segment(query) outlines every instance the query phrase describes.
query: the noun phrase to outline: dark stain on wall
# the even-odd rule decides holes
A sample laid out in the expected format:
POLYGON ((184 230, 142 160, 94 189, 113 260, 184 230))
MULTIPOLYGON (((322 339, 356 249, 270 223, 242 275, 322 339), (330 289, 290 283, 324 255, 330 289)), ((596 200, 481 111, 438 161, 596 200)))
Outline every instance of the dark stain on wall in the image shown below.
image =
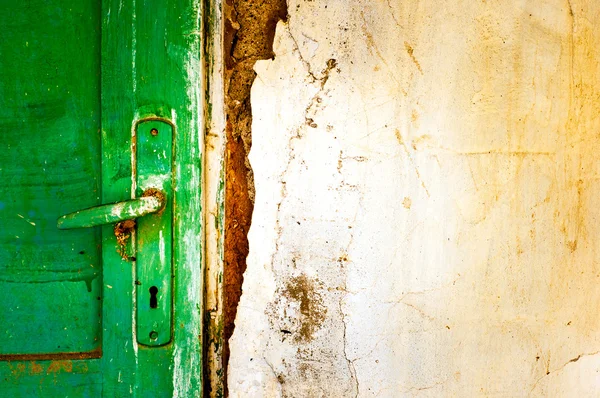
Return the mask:
POLYGON ((267 311, 272 328, 280 332, 283 340, 291 337, 295 343, 301 344, 311 342, 316 331, 321 328, 325 320, 327 310, 320 292, 323 288, 323 284, 317 280, 302 274, 286 280, 285 284, 277 289, 275 301, 269 306, 267 311))
MULTIPOLYGON (((233 333, 238 303, 242 292, 243 275, 246 269, 246 259, 249 249, 247 236, 250 226, 254 202, 254 186, 252 170, 248 161, 248 154, 252 144, 251 133, 252 116, 250 97, 251 86, 256 76, 253 67, 256 61, 274 58, 273 43, 277 21, 287 19, 287 5, 285 0, 227 0, 224 5, 225 28, 224 45, 226 67, 225 76, 225 94, 227 123, 225 209, 224 266, 223 284, 224 304, 224 330, 223 367, 226 373, 229 356, 228 340, 233 333)), ((225 394, 227 397, 227 382, 225 373, 225 394)))

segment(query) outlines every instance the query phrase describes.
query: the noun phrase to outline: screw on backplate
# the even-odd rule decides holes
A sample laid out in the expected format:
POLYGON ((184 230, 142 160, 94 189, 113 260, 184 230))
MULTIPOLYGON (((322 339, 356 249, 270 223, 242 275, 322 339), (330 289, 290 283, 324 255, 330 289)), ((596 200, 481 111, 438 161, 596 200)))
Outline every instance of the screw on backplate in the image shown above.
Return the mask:
POLYGON ((154 128, 153 127, 150 131, 151 135, 156 136, 157 136, 159 132, 158 129, 154 128))
POLYGON ((151 331, 149 336, 151 340, 156 340, 158 337, 158 333, 155 331, 151 331))

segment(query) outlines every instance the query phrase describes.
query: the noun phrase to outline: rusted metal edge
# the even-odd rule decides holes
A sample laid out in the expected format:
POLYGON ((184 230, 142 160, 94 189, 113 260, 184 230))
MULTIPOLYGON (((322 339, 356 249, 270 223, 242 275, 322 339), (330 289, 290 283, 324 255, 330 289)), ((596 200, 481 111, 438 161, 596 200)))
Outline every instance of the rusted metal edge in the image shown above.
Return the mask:
POLYGON ((74 360, 97 359, 102 357, 102 349, 99 348, 92 351, 84 352, 51 353, 39 354, 0 354, 0 361, 21 361, 44 360, 74 360))

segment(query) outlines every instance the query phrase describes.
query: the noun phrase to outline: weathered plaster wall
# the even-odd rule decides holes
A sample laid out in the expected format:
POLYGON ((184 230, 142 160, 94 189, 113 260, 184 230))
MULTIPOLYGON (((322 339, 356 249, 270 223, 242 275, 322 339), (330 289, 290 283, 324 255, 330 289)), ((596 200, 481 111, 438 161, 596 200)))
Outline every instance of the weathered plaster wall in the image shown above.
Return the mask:
POLYGON ((253 140, 250 161, 254 172, 256 196, 249 238, 250 250, 231 348, 228 385, 231 397, 570 396, 595 396, 600 390, 600 251, 599 203, 600 182, 600 3, 593 0, 456 1, 414 0, 289 0, 289 20, 278 25, 274 46, 275 59, 256 63, 257 78, 252 88, 253 140))

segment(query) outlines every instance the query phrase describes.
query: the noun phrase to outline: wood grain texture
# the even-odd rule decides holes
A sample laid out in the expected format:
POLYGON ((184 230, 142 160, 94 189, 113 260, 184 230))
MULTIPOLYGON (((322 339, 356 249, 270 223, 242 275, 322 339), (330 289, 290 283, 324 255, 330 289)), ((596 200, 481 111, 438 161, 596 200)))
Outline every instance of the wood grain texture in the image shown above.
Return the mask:
POLYGON ((47 2, 34 5, 22 2, 7 4, 0 18, 3 28, 0 34, 0 73, 2 80, 0 91, 0 208, 0 289, 5 294, 0 313, 1 336, 0 343, 0 360, 6 355, 64 354, 95 351, 100 348, 101 324, 99 230, 63 231, 56 230, 56 220, 60 215, 83 206, 95 205, 99 202, 100 142, 100 59, 99 55, 100 9, 93 1, 47 2))

